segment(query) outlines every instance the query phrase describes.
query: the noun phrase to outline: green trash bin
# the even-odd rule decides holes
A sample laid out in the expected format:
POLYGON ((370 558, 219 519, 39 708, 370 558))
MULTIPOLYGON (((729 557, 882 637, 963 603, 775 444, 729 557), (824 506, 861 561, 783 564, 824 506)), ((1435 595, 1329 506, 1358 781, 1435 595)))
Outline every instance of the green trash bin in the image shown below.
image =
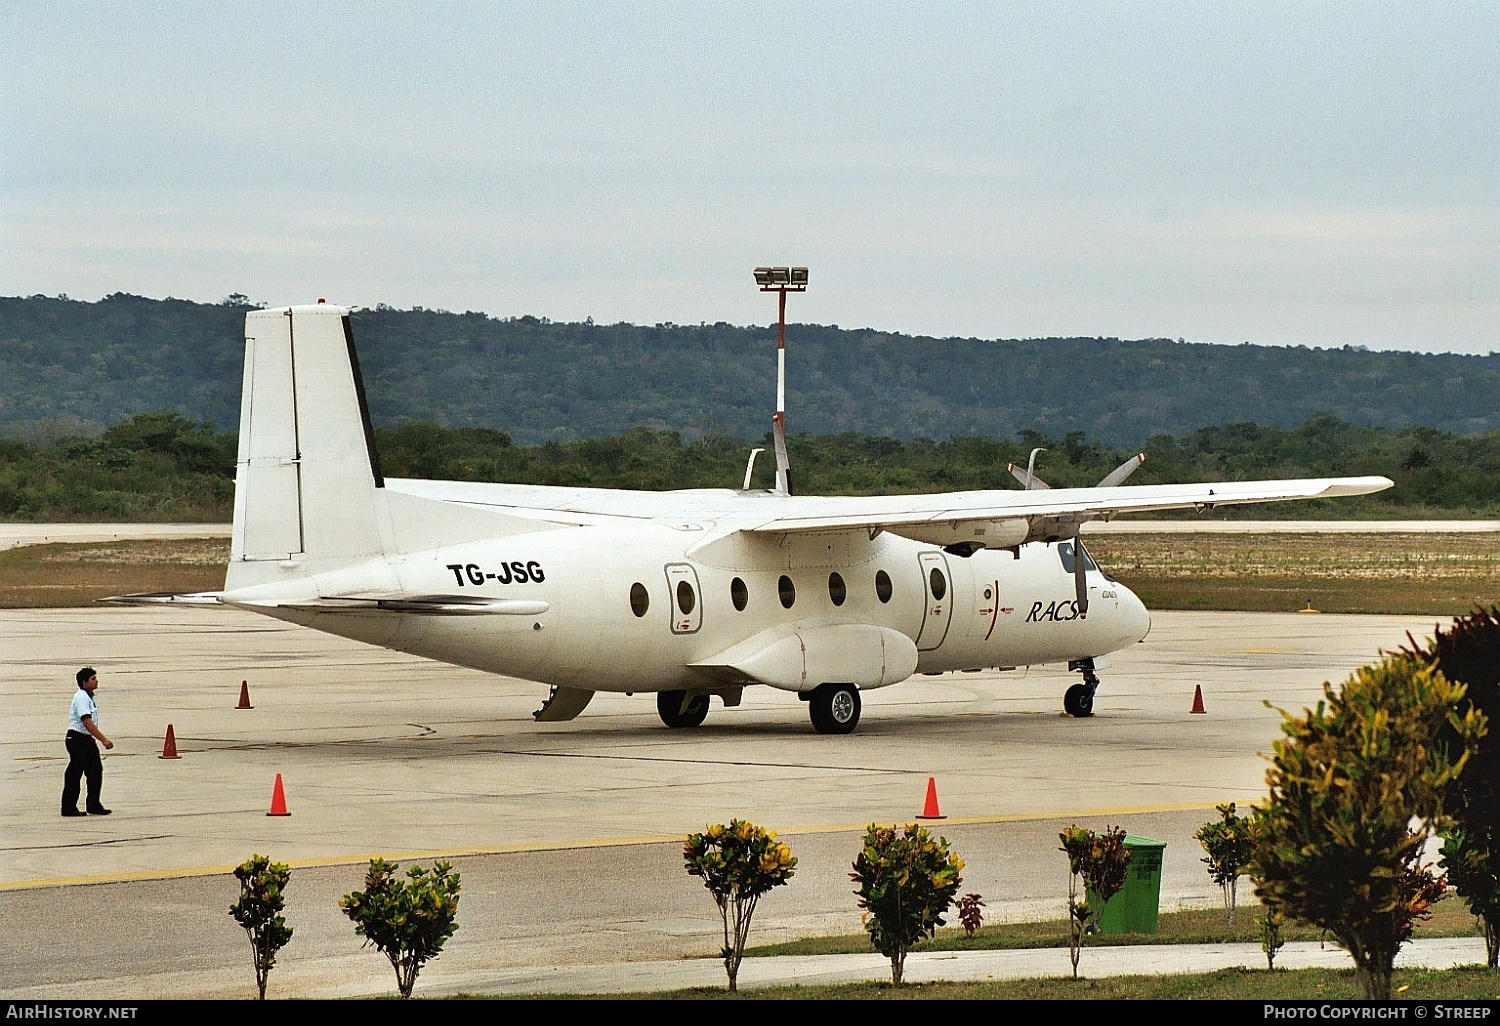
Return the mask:
POLYGON ((1164 842, 1127 834, 1123 844, 1132 855, 1123 888, 1108 901, 1099 918, 1100 934, 1155 933, 1157 927, 1164 842))

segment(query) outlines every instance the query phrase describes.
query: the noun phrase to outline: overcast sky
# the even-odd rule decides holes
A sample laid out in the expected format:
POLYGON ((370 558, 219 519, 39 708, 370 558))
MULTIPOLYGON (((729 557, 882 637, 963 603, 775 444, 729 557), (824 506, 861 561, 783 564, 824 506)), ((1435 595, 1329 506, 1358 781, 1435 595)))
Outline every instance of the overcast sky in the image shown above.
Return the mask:
POLYGON ((72 3, 0 2, 0 294, 96 298, 117 291, 215 302, 236 291, 270 305, 316 300, 602 321, 767 323, 776 309, 750 278, 757 263, 808 264, 810 292, 789 298, 790 320, 984 338, 1091 335, 1485 353, 1500 349, 1500 11, 1495 3, 643 3, 72 3))

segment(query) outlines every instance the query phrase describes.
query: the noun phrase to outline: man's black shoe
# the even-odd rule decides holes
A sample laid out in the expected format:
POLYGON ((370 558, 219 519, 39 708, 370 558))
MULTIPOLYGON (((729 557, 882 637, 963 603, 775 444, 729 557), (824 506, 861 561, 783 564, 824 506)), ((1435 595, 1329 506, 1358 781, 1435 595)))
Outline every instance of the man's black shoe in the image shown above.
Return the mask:
POLYGON ((73 817, 87 815, 83 812, 75 808, 64 808, 61 812, 62 817, 73 817))
POLYGON ((88 808, 88 815, 108 815, 112 813, 112 810, 99 806, 99 807, 88 808))

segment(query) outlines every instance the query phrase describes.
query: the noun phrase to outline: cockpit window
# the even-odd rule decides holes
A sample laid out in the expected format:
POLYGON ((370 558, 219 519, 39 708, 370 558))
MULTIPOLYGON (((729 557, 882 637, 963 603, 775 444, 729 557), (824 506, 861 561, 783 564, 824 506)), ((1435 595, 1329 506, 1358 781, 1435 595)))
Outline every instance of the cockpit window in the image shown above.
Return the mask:
MULTIPOLYGON (((1057 543, 1057 550, 1065 572, 1072 575, 1075 571, 1074 544, 1072 540, 1057 543)), ((1085 547, 1083 548, 1084 566, 1086 571, 1097 571, 1098 568, 1089 555, 1085 547)))

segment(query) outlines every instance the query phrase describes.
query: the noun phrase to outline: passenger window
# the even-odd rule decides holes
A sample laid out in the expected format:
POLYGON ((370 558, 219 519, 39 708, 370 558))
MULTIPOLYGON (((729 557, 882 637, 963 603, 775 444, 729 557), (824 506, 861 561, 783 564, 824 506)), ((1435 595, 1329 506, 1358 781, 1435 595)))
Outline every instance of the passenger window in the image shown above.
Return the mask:
POLYGON ((780 601, 784 608, 789 609, 795 604, 795 588, 791 579, 787 575, 783 575, 779 578, 778 585, 778 590, 780 601))
POLYGON ((847 592, 845 581, 839 573, 834 572, 829 575, 829 591, 831 600, 835 606, 842 606, 846 600, 847 592))
POLYGON ((935 600, 942 600, 946 593, 947 586, 945 577, 941 570, 935 567, 930 572, 929 578, 931 594, 935 600))
POLYGON ((649 595, 644 585, 638 582, 630 588, 630 602, 633 613, 638 617, 644 617, 649 609, 649 595))
POLYGON ((677 586, 676 593, 678 606, 684 615, 691 613, 696 603, 696 597, 692 586, 687 580, 681 580, 677 586))
POLYGON ((731 583, 731 598, 734 608, 738 611, 744 611, 748 602, 748 590, 744 581, 736 576, 731 583))
POLYGON ((875 585, 877 596, 882 603, 888 603, 892 597, 893 591, 891 580, 889 576, 883 569, 877 572, 875 579, 875 585))

